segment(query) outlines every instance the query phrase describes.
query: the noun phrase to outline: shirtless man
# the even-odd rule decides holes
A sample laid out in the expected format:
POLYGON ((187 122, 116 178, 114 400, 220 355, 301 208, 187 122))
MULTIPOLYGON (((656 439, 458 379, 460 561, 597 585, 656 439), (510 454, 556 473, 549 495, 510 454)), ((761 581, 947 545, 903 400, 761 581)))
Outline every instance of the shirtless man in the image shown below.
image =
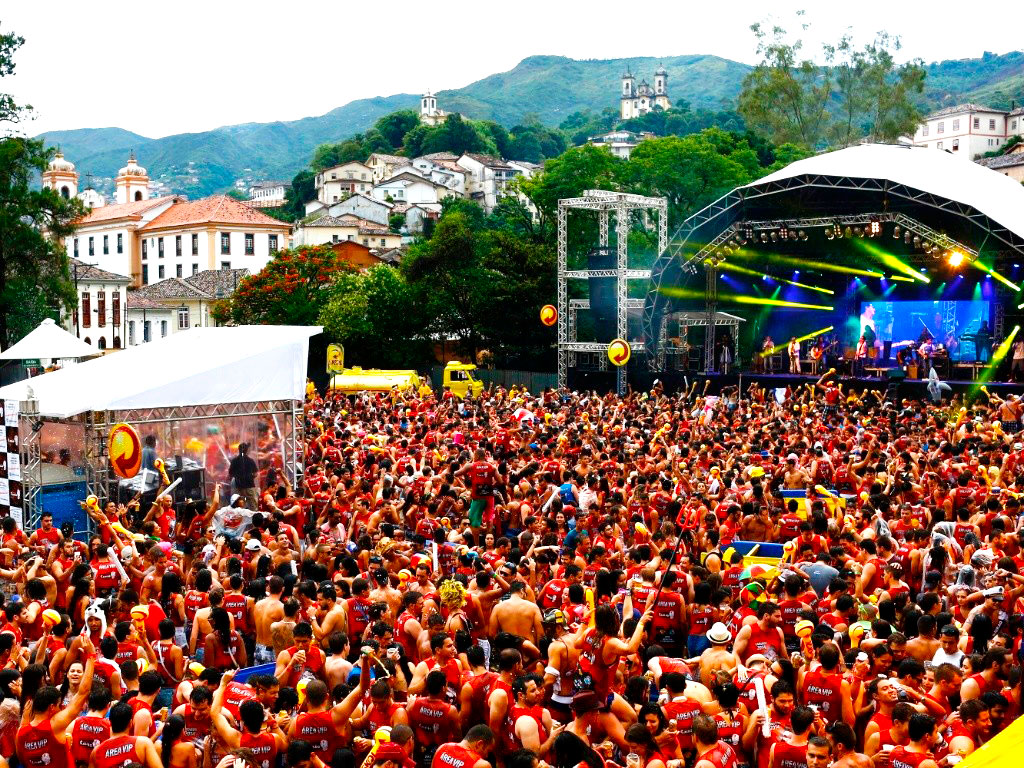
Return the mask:
POLYGON ((917 635, 907 641, 906 648, 907 655, 923 663, 930 662, 942 644, 936 636, 936 621, 933 615, 925 614, 919 617, 917 624, 917 635))
POLYGON ((496 605, 492 611, 488 625, 488 635, 493 638, 500 632, 505 632, 525 638, 533 647, 525 646, 523 650, 529 650, 535 657, 539 653, 537 649, 540 638, 543 634, 542 618, 539 607, 522 596, 526 586, 523 582, 517 581, 510 585, 508 599, 496 605))
POLYGON ((337 602, 337 596, 334 586, 324 584, 318 590, 319 610, 313 610, 312 605, 308 612, 310 621, 316 640, 319 642, 334 632, 345 632, 347 628, 347 620, 344 605, 337 602))
POLYGON ((564 612, 557 608, 551 610, 543 617, 545 625, 551 629, 553 637, 548 649, 548 662, 545 668, 544 685, 552 687, 551 700, 549 709, 554 717, 564 723, 571 722, 572 718, 571 706, 574 694, 573 677, 578 661, 579 653, 575 645, 575 635, 567 630, 567 621, 564 612))
POLYGON ((848 724, 843 722, 831 724, 829 736, 832 748, 832 754, 835 759, 830 768, 873 768, 874 764, 871 758, 864 754, 856 751, 856 737, 852 727, 848 724))
POLYGON ((283 606, 284 615, 282 619, 271 623, 271 634, 275 656, 294 644, 293 630, 296 625, 300 607, 298 600, 293 597, 284 601, 283 606))
POLYGON ((730 648, 732 637, 725 625, 718 621, 705 633, 712 645, 701 654, 699 662, 700 672, 700 681, 706 686, 711 686, 718 670, 725 670, 731 674, 739 664, 739 659, 730 648))
POLYGON ((167 558, 163 549, 155 544, 146 554, 152 565, 143 581, 140 596, 140 602, 145 605, 152 598, 161 596, 163 574, 166 570, 167 558))
POLYGON ((331 655, 327 657, 324 667, 328 685, 331 690, 336 686, 347 681, 353 665, 347 658, 350 646, 347 636, 339 631, 329 635, 327 643, 331 655))
POLYGON ((810 484, 811 480, 808 474, 797 464, 798 458, 796 454, 792 453, 787 456, 783 479, 784 481, 784 487, 789 490, 794 489, 804 489, 810 484))
POLYGON ((382 602, 388 605, 390 620, 395 620, 402 611, 402 592, 392 587, 386 570, 379 568, 371 574, 371 581, 372 587, 369 593, 370 603, 382 602))
POLYGON ((774 526, 770 517, 768 507, 760 504, 753 513, 743 518, 740 532, 742 539, 754 541, 771 541, 774 537, 774 526))
POLYGON ((280 621, 284 616, 284 608, 281 598, 284 586, 280 576, 274 575, 268 579, 267 586, 269 594, 255 603, 253 610, 253 617, 256 630, 254 664, 258 665, 272 662, 277 658, 274 652, 271 628, 274 622, 280 621))

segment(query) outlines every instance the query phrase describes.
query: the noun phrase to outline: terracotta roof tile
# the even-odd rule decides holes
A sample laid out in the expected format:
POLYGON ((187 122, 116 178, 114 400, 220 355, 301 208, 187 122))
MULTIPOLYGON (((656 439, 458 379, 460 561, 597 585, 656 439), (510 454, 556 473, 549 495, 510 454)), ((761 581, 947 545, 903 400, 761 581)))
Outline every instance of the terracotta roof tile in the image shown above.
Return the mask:
POLYGON ((204 270, 188 277, 183 278, 186 283, 211 296, 227 296, 232 294, 240 281, 245 277, 250 275, 250 271, 246 267, 236 269, 216 269, 204 270))
POLYGON ((189 284, 183 278, 171 277, 138 289, 134 292, 136 296, 153 300, 168 299, 213 299, 212 295, 189 284))
POLYGON ((144 213, 153 208, 164 204, 170 200, 181 199, 170 196, 164 196, 141 201, 136 201, 120 204, 106 205, 94 208, 85 216, 76 223, 79 227, 122 218, 130 218, 137 219, 144 213))
POLYGON ((72 257, 70 261, 74 269, 74 274, 78 280, 88 280, 114 282, 131 282, 131 278, 105 270, 99 268, 72 257))
POLYGON ((130 289, 127 293, 126 304, 129 309, 145 309, 149 310, 160 309, 170 309, 165 304, 147 297, 139 295, 139 291, 130 289))
POLYGON ((231 224, 261 226, 271 226, 275 228, 287 228, 289 225, 264 214, 254 207, 226 195, 216 195, 194 201, 176 203, 142 228, 148 230, 173 226, 181 226, 210 223, 215 224, 231 224))

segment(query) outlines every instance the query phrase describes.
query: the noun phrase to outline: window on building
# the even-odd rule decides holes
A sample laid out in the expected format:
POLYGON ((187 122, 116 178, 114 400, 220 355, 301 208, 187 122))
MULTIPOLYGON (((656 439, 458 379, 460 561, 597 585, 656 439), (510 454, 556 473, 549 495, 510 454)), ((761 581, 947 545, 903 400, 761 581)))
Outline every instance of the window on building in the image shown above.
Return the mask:
POLYGON ((193 256, 198 255, 199 245, 199 238, 198 234, 192 234, 191 239, 191 251, 193 256))
POLYGON ((382 237, 380 240, 380 245, 383 246, 387 243, 386 242, 385 238, 382 237))
POLYGON ((83 291, 81 295, 81 304, 82 320, 81 324, 83 328, 89 328, 91 325, 91 297, 89 291, 83 291))
POLYGON ((335 243, 339 242, 339 235, 335 234, 332 234, 332 242, 335 243))
POLYGON ((143 328, 143 341, 148 343, 151 339, 151 321, 146 320, 148 321, 144 321, 143 328))
POLYGON ((103 235, 103 254, 108 256, 109 252, 109 235, 103 235))
POLYGON ((937 125, 937 133, 944 133, 944 121, 940 121, 937 125))
POLYGON ((164 238, 160 237, 157 241, 158 249, 158 258, 163 258, 165 254, 165 249, 164 238))
POLYGON ((244 237, 244 249, 245 255, 254 255, 255 250, 254 247, 254 234, 250 233, 246 233, 244 237))
POLYGON ((231 263, 228 261, 222 261, 219 267, 223 270, 227 270, 231 269, 231 263))
POLYGON ((221 243, 221 254, 224 255, 230 254, 230 237, 229 233, 221 233, 220 239, 221 243))
POLYGON ((183 265, 177 263, 176 268, 176 277, 180 278, 183 277, 183 265))
POLYGON ((952 150, 954 151, 958 151, 959 147, 959 139, 953 139, 952 146, 952 150))
POLYGON ((177 314, 178 318, 178 329, 181 330, 186 329, 190 327, 189 314, 189 309, 186 307, 180 307, 177 314))
POLYGON ((148 240, 144 239, 142 241, 142 259, 146 259, 148 256, 148 240))
POLYGON ((89 247, 88 250, 90 256, 95 256, 94 237, 90 235, 88 242, 89 247))
POLYGON ((144 264, 142 266, 142 281, 143 285, 148 284, 148 265, 144 264))
POLYGON ((1015 119, 1011 121, 1011 130, 1016 130, 1017 126, 1017 120, 1015 119))
POLYGON ((980 127, 980 118, 974 116, 973 121, 973 128, 975 129, 979 129, 980 127))
POLYGON ((121 323, 121 297, 119 289, 115 289, 112 293, 111 297, 112 313, 112 321, 111 325, 116 328, 120 327, 121 323))
POLYGON ((990 138, 988 139, 987 140, 987 144, 988 146, 992 146, 993 142, 991 138, 990 138))
POLYGON ((278 235, 274 234, 268 236, 269 253, 273 253, 277 252, 278 248, 278 235))
POLYGON ((160 321, 161 333, 161 337, 166 337, 168 333, 168 323, 165 319, 160 321))
POLYGON ((128 346, 135 346, 136 325, 136 321, 133 320, 128 322, 128 346))
POLYGON ((117 237, 117 253, 122 255, 123 251, 123 234, 118 232, 117 237))
POLYGON ((165 275, 165 270, 164 265, 159 265, 158 268, 158 278, 160 279, 164 279, 165 275))
POLYGON ((79 256, 79 240, 77 237, 73 239, 73 253, 76 258, 79 256))
POLYGON ((363 238, 362 242, 364 246, 368 246, 369 245, 369 241, 368 238, 363 238))
POLYGON ((192 266, 192 275, 197 275, 199 271, 199 266, 197 263, 193 263, 192 266))
POLYGON ((105 338, 101 336, 98 340, 97 346, 98 345, 98 350, 105 350, 106 348, 106 340, 105 338))
POLYGON ((942 150, 943 148, 943 142, 941 141, 940 140, 937 144, 937 149, 942 150))
POLYGON ((121 338, 118 334, 113 337, 113 348, 117 349, 121 349, 121 338))
POLYGON ((182 254, 182 235, 175 235, 175 255, 180 257, 182 254))
POLYGON ((91 339, 88 335, 84 338, 84 342, 87 344, 91 344, 91 339))
POLYGON ((994 119, 990 119, 989 122, 989 129, 993 131, 996 127, 996 120, 994 119))
POLYGON ((952 122, 952 130, 955 131, 959 130, 959 123, 960 123, 959 119, 954 119, 952 122))
POLYGON ((102 328, 106 326, 106 318, 105 314, 106 306, 106 293, 104 290, 100 290, 97 295, 97 326, 102 328))

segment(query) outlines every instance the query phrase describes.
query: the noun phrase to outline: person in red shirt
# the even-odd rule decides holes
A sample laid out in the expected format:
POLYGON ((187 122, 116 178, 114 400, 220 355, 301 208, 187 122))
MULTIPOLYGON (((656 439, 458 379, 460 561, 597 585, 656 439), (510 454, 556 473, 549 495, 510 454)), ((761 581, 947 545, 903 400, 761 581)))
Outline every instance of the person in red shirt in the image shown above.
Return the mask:
POLYGON ((815 711, 808 707, 802 706, 795 708, 791 714, 791 729, 780 737, 770 748, 769 768, 805 768, 807 764, 807 746, 811 728, 815 720, 815 711))
POLYGON ((145 768, 163 768, 160 757, 152 740, 148 737, 130 735, 133 712, 132 707, 126 703, 118 703, 111 708, 109 716, 112 736, 98 745, 90 756, 89 768, 122 768, 133 763, 141 764, 145 768))
POLYGON ((935 719, 929 715, 921 713, 916 713, 911 716, 908 726, 909 743, 905 745, 896 745, 889 754, 889 763, 892 768, 938 768, 938 764, 931 751, 935 738, 936 724, 935 719))
POLYGON ((485 517, 493 516, 494 510, 494 499, 493 492, 494 486, 502 480, 496 467, 490 462, 486 460, 486 450, 479 448, 474 452, 475 460, 454 473, 457 478, 468 474, 471 490, 470 495, 471 501, 469 512, 470 526, 475 537, 479 535, 484 523, 485 517))
POLYGON ((491 764, 482 756, 491 752, 495 743, 495 736, 489 727, 483 724, 479 724, 470 728, 463 739, 459 742, 450 742, 441 744, 435 751, 429 764, 431 768, 491 768, 491 764))
POLYGON ((756 623, 743 625, 737 633, 733 649, 742 661, 754 654, 764 655, 770 662, 785 655, 785 639, 781 628, 782 620, 782 612, 776 603, 764 602, 758 606, 756 614, 758 618, 756 623))
POLYGON ((718 727, 716 721, 709 715, 702 713, 693 718, 693 739, 696 752, 696 761, 693 768, 735 768, 739 764, 737 755, 732 746, 718 739, 718 727))

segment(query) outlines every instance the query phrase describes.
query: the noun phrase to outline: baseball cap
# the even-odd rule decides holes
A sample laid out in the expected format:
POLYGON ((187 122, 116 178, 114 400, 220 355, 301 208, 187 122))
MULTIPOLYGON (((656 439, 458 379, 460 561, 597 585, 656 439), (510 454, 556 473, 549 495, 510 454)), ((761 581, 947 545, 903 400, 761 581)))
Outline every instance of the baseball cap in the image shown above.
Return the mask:
POLYGON ((255 539, 249 539, 246 544, 246 550, 257 551, 262 548, 260 542, 255 539))
POLYGON ((232 494, 229 501, 229 504, 232 505, 241 498, 240 494, 235 493, 237 494, 232 494))
POLYGON ((991 598, 1002 599, 1004 595, 1004 590, 1002 586, 994 586, 983 590, 982 594, 986 598, 991 598))
POLYGON ((791 453, 787 455, 786 460, 789 461, 798 461, 798 457, 796 453, 791 453))

